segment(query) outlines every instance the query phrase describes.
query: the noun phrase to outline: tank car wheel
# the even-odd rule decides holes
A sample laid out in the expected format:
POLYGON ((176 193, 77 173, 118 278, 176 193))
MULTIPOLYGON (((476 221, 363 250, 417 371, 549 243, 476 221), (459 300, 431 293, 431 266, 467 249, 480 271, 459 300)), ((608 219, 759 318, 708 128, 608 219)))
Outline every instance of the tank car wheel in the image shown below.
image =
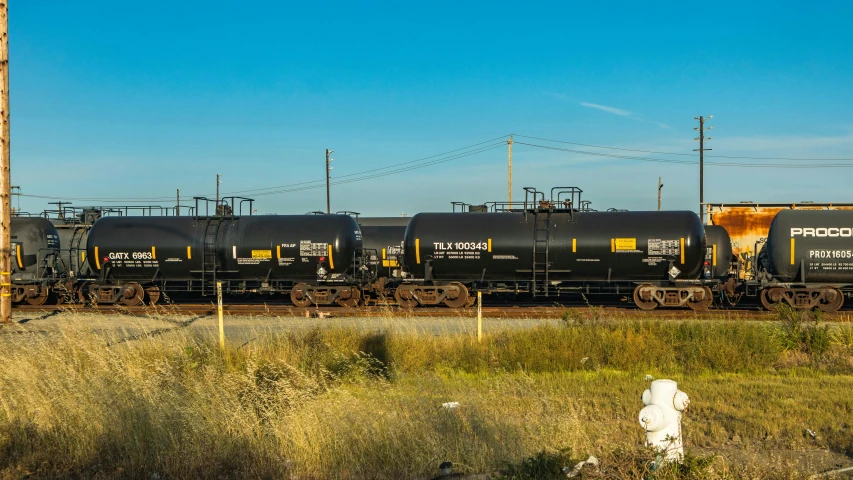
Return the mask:
POLYGON ((395 290, 394 295, 395 300, 399 306, 407 308, 412 308, 418 305, 418 301, 412 294, 412 289, 406 288, 402 285, 395 290))
POLYGON ((763 289, 760 294, 760 298, 762 306, 769 311, 774 311, 774 306, 777 302, 772 301, 769 296, 771 289, 763 289))
POLYGON ((640 290, 649 286, 639 285, 641 286, 636 287, 633 294, 634 303, 642 310, 650 311, 655 309, 658 307, 658 303, 653 299, 643 300, 641 295, 640 290))
POLYGON ((361 296, 360 290, 356 287, 350 287, 348 295, 345 289, 341 294, 341 298, 336 299, 336 303, 341 306, 351 308, 358 306, 361 296), (347 299, 342 297, 347 294, 347 299))
POLYGON ((311 287, 304 283, 299 283, 292 288, 290 293, 290 297, 292 302, 295 306, 302 307, 307 307, 311 305, 312 301, 308 293, 311 289, 311 287))
POLYGON ((824 296, 833 295, 834 293, 834 298, 826 303, 819 303, 818 307, 821 311, 828 312, 833 312, 839 310, 843 305, 844 301, 844 297, 843 293, 835 288, 831 287, 820 287, 824 292, 824 296))
POLYGON ((466 305, 469 299, 468 290, 466 286, 458 282, 453 282, 448 285, 451 290, 455 288, 457 293, 452 298, 448 288, 445 288, 445 293, 446 297, 444 301, 445 305, 451 308, 460 308, 466 305))
POLYGON ((76 293, 78 301, 83 304, 97 304, 97 298, 92 294, 90 290, 95 284, 92 282, 86 282, 79 286, 76 293))
POLYGON ((43 289, 42 291, 38 293, 34 296, 25 296, 25 302, 30 305, 37 306, 44 305, 48 299, 49 293, 47 289, 43 289))
POLYGON ((700 301, 696 302, 688 302, 687 305, 689 308, 695 311, 704 311, 708 309, 713 303, 713 295, 709 287, 703 287, 704 293, 704 299, 700 301))
POLYGON ((145 291, 142 286, 135 282, 130 282, 126 284, 125 283, 120 300, 121 303, 127 306, 138 306, 143 304, 143 302, 145 291))
POLYGON ((472 295, 469 295, 469 297, 465 305, 466 309, 474 306, 477 302, 477 297, 472 295))
POLYGON ((150 305, 154 305, 158 303, 161 297, 159 287, 155 285, 147 288, 145 290, 148 297, 149 303, 150 305))

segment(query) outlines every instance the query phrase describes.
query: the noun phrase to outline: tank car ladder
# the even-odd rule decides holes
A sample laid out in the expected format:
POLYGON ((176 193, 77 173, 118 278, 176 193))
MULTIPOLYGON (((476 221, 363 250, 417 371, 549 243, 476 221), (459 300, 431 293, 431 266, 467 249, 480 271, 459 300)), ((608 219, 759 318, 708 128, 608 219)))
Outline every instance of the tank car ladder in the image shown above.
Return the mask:
POLYGON ((203 249, 202 274, 201 290, 202 295, 213 295, 216 291, 216 287, 217 273, 220 266, 217 261, 216 246, 218 236, 218 232, 223 221, 221 217, 210 217, 207 221, 204 238, 203 249))
POLYGON ((534 297, 541 296, 548 297, 550 284, 549 278, 550 260, 549 254, 550 238, 549 232, 551 212, 550 209, 544 210, 540 210, 535 211, 534 228, 533 263, 532 264, 532 293, 534 297))

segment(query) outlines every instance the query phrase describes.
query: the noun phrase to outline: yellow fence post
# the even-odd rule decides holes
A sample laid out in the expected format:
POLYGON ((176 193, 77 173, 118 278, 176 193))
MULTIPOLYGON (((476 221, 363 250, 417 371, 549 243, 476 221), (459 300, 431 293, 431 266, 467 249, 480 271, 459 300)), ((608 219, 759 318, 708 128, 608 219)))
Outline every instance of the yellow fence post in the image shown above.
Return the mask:
POLYGON ((477 301, 478 307, 477 306, 478 329, 478 342, 482 340, 482 292, 477 291, 477 301))
POLYGON ((222 283, 220 280, 216 285, 218 308, 219 343, 220 345, 220 349, 224 350, 225 346, 224 325, 223 314, 222 291, 222 283))

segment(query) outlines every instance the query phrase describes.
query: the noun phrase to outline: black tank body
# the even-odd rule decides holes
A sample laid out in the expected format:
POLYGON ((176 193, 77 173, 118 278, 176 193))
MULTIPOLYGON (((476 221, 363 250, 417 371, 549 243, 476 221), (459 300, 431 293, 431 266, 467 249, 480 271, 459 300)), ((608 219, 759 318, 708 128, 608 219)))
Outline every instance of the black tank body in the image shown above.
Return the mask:
POLYGON ((711 225, 705 225, 706 245, 706 254, 705 261, 707 270, 712 278, 723 280, 727 279, 732 263, 733 258, 731 238, 726 229, 721 226, 711 225))
POLYGON ((694 212, 671 212, 597 212, 551 213, 545 221, 541 213, 426 213, 414 215, 406 231, 404 249, 406 269, 416 277, 423 276, 426 263, 431 261, 433 277, 444 280, 527 280, 531 278, 534 255, 534 232, 548 224, 548 252, 551 280, 578 281, 624 280, 629 281, 666 280, 672 267, 676 268, 679 279, 698 279, 705 254, 705 234, 700 220, 694 212))
POLYGON ((289 280, 316 280, 318 265, 322 263, 331 281, 340 277, 352 266, 355 251, 361 247, 361 232, 355 220, 347 215, 266 215, 238 217, 104 217, 96 222, 89 233, 87 244, 87 257, 91 268, 97 272, 108 267, 110 277, 116 279, 158 278, 172 280, 198 279, 203 269, 215 261, 218 267, 218 278, 242 280, 250 279, 289 280))
POLYGON ((49 220, 39 217, 11 217, 11 231, 12 281, 30 281, 59 273, 59 262, 60 240, 56 229, 49 220))
POLYGON ((781 210, 775 217, 771 224, 767 240, 761 256, 763 267, 779 281, 794 282, 853 283, 853 211, 843 210, 781 210))
POLYGON ((400 266, 402 260, 404 235, 411 217, 359 217, 357 221, 361 229, 363 241, 363 247, 368 255, 367 261, 376 268, 377 276, 389 278, 399 276, 400 266))

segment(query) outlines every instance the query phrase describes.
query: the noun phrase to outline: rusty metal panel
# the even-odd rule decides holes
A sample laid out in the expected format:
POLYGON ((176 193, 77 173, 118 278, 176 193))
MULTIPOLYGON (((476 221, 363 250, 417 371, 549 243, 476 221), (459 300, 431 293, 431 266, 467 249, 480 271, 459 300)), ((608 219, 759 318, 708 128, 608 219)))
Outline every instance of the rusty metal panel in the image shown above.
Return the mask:
POLYGON ((770 225, 777 212, 788 209, 809 210, 853 210, 853 203, 807 203, 775 204, 737 203, 735 204, 707 204, 707 220, 709 224, 723 226, 728 232, 732 241, 732 249, 734 254, 742 258, 754 254, 755 244, 759 239, 767 237, 770 225))

